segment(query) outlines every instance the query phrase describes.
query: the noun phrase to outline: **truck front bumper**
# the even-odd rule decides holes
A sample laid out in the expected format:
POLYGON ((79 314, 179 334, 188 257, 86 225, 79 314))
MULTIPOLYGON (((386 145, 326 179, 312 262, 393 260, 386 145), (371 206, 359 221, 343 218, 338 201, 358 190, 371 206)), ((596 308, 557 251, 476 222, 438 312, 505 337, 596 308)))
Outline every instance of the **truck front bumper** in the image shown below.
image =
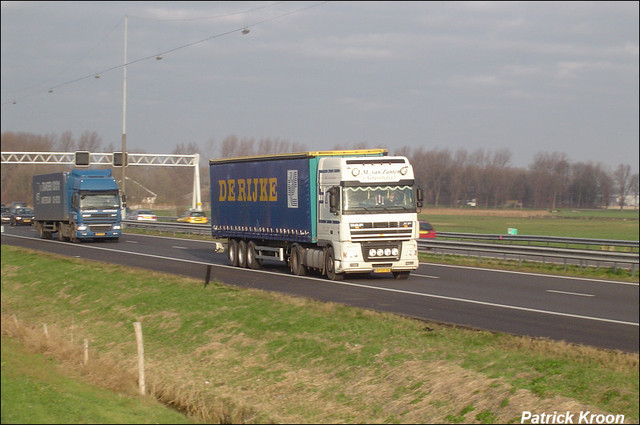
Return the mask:
POLYGON ((87 225, 81 224, 77 226, 76 234, 78 238, 86 239, 91 238, 119 238, 121 235, 121 224, 112 224, 104 225, 106 224, 94 225, 95 224, 87 225))
POLYGON ((363 248, 361 244, 357 243, 346 243, 342 245, 342 251, 340 255, 336 255, 335 267, 336 273, 384 273, 406 271, 412 271, 418 268, 419 264, 418 253, 418 249, 416 241, 402 241, 400 252, 394 256, 392 252, 386 253, 384 247, 381 252, 379 247, 374 255, 363 255, 363 248))

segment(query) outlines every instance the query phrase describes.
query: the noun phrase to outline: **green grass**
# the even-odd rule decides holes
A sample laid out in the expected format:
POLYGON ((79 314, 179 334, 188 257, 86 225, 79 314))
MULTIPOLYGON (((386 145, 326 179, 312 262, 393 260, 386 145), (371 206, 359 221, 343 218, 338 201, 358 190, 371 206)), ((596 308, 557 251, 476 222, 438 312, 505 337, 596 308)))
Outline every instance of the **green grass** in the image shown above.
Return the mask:
POLYGON ((600 215, 593 215, 572 216, 570 212, 557 215, 534 217, 513 217, 478 215, 430 214, 429 210, 425 208, 420 215, 421 220, 429 221, 437 231, 448 232, 488 234, 499 234, 506 235, 509 228, 516 228, 518 235, 532 235, 600 239, 629 240, 637 241, 639 237, 639 229, 638 212, 635 212, 635 218, 626 211, 616 218, 613 211, 604 212, 600 215))
POLYGON ((152 399, 120 394, 93 385, 78 376, 69 376, 69 372, 62 369, 58 361, 51 356, 29 353, 19 340, 2 336, 2 367, 1 374, 2 396, 1 423, 26 423, 37 424, 72 423, 76 424, 91 423, 97 424, 104 423, 136 424, 155 423, 186 423, 191 422, 188 418, 152 399))
POLYGON ((230 422, 361 423, 458 423, 463 422, 502 423, 518 421, 523 410, 552 411, 568 404, 574 409, 623 414, 631 421, 638 422, 638 355, 480 331, 467 330, 334 304, 239 288, 216 283, 203 288, 203 282, 158 273, 28 251, 2 245, 2 295, 3 333, 13 314, 37 333, 45 322, 69 341, 73 324, 74 344, 79 345, 82 338, 88 338, 96 354, 119 362, 124 373, 136 369, 136 349, 132 322, 142 321, 149 387, 155 397, 198 413, 215 408, 230 422))

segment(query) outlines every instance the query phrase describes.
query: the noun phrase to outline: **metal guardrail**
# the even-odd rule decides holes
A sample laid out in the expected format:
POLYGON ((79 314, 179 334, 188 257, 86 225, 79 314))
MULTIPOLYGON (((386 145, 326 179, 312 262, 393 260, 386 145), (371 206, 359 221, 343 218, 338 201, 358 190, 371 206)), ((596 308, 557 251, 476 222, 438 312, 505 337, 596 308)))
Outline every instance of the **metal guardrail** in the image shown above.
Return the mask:
POLYGON ((639 264, 639 253, 627 252, 572 249, 534 246, 510 245, 430 239, 431 240, 419 240, 418 244, 421 251, 426 250, 443 254, 453 252, 469 256, 473 253, 480 256, 484 253, 496 258, 524 260, 529 259, 545 262, 551 259, 562 259, 565 269, 571 259, 581 267, 612 265, 615 270, 620 264, 630 268, 633 277, 639 264))
POLYGON ((481 240, 492 240, 508 242, 531 242, 551 244, 577 245, 594 246, 603 246, 628 247, 637 251, 640 245, 640 241, 632 241, 605 239, 575 238, 565 237, 544 236, 530 235, 511 235, 489 234, 457 233, 449 232, 438 232, 437 236, 443 238, 481 240))
MULTIPOLYGON (((417 240, 420 251, 429 251, 436 253, 465 252, 469 256, 473 253, 479 256, 483 253, 506 259, 515 259, 521 261, 526 258, 544 262, 548 259, 559 259, 564 260, 565 269, 569 260, 579 263, 580 268, 585 267, 612 264, 615 270, 619 265, 623 265, 631 269, 633 277, 639 264, 638 241, 628 241, 601 239, 571 238, 540 236, 523 236, 438 232, 438 238, 417 240), (520 242, 552 243, 570 245, 601 246, 630 248, 632 252, 608 251, 592 249, 580 249, 498 243, 485 243, 470 241, 466 241, 462 239, 520 242)), ((146 221, 124 220, 125 227, 150 229, 163 232, 211 235, 211 224, 193 224, 157 221, 153 222, 146 221)))

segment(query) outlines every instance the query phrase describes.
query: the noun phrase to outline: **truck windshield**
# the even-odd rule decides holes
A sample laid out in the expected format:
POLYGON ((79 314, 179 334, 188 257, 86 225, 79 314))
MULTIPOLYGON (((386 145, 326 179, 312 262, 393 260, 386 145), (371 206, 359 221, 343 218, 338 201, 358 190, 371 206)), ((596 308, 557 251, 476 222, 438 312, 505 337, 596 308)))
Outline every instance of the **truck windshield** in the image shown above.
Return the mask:
POLYGON ((80 196, 80 209, 98 209, 115 208, 119 208, 118 196, 116 192, 109 192, 105 193, 82 193, 80 196))
POLYGON ((372 213, 391 212, 416 212, 416 207, 413 190, 412 186, 377 186, 345 187, 343 190, 343 213, 348 214, 372 213))

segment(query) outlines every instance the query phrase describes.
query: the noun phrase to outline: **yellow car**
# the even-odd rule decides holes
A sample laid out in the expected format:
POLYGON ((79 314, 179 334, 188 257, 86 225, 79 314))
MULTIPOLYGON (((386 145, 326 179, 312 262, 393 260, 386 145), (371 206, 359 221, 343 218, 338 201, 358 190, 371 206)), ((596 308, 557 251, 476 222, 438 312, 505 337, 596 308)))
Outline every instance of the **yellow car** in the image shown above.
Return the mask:
POLYGON ((177 222, 182 222, 196 224, 204 224, 208 223, 208 219, 203 211, 187 210, 182 216, 177 219, 177 222))

